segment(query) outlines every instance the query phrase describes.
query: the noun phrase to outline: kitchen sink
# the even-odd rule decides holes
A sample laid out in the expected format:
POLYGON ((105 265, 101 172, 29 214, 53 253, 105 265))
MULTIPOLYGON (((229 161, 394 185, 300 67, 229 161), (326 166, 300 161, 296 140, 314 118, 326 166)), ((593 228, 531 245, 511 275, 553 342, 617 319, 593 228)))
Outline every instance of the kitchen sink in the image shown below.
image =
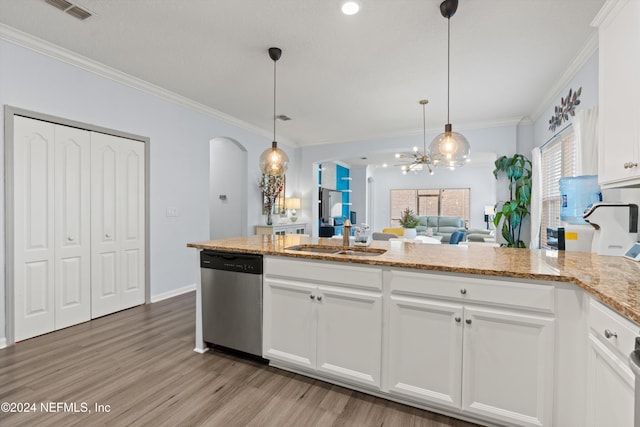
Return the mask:
POLYGON ((285 249, 294 251, 314 253, 323 253, 336 255, 353 256, 373 256, 380 255, 386 252, 386 250, 382 249, 363 247, 350 247, 334 246, 309 244, 286 247, 285 249))

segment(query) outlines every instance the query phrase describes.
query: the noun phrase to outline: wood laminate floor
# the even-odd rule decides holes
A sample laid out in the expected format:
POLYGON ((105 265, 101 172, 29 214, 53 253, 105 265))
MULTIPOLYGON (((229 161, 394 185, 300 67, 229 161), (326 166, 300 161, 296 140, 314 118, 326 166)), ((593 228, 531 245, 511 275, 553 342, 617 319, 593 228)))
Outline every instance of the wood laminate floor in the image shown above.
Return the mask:
POLYGON ((194 350, 195 293, 190 293, 153 304, 134 308, 19 343, 15 346, 0 350, 0 401, 12 403, 12 409, 24 411, 24 403, 36 412, 7 413, 5 402, 0 413, 0 426, 128 426, 369 426, 470 426, 474 425, 290 373, 253 361, 214 351, 199 355, 194 350))

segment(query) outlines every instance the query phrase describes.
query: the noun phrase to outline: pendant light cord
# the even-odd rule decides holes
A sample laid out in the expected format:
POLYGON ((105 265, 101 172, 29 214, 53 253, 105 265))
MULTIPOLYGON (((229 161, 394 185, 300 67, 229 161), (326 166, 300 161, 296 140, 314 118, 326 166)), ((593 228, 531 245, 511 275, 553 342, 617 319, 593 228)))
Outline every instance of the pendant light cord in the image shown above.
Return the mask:
POLYGON ((273 135, 274 133, 273 140, 274 144, 276 141, 276 60, 274 60, 274 74, 273 95, 273 135))
POLYGON ((449 113, 450 105, 450 17, 447 18, 448 22, 448 44, 447 67, 448 71, 447 76, 447 123, 450 123, 449 113))
POLYGON ((423 155, 425 155, 427 154, 426 147, 426 124, 425 103, 422 104, 423 112, 423 155))

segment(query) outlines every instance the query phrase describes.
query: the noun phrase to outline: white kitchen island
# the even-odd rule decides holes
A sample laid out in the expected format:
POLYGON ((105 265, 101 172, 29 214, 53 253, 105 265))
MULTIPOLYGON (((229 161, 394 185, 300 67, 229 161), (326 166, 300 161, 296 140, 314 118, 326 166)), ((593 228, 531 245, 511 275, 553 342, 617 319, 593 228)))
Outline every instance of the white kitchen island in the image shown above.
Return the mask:
MULTIPOLYGON (((634 377, 623 369, 622 356, 631 352, 629 338, 640 334, 637 324, 637 304, 631 301, 638 289, 636 265, 621 259, 587 254, 500 248, 416 245, 391 248, 387 242, 374 242, 374 247, 387 250, 381 255, 342 255, 293 251, 285 248, 307 243, 336 244, 330 240, 283 236, 230 239, 189 245, 197 248, 259 253, 264 255, 263 356, 274 366, 414 406, 487 425, 541 426, 564 425, 600 425, 597 421, 612 416, 623 425, 632 418, 633 390, 626 379, 634 377), (605 394, 617 404, 611 416, 602 405, 587 406, 587 402, 605 394), (597 299, 627 313, 625 317, 603 305, 597 299), (605 337, 605 330, 619 331, 615 339, 605 337)), ((196 347, 203 351, 205 344, 200 339, 196 347)))

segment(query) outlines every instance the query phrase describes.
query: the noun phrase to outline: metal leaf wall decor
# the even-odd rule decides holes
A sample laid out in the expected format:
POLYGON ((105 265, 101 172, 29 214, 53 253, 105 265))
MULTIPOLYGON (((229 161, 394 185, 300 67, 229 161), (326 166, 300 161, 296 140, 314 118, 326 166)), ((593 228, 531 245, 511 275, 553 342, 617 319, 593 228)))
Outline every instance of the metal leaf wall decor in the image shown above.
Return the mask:
POLYGON ((569 120, 569 116, 575 116, 575 107, 580 104, 579 96, 580 97, 582 88, 580 87, 578 90, 574 91, 571 88, 566 98, 561 98, 561 104, 555 107, 555 113, 549 121, 549 130, 553 131, 564 122, 569 120))

